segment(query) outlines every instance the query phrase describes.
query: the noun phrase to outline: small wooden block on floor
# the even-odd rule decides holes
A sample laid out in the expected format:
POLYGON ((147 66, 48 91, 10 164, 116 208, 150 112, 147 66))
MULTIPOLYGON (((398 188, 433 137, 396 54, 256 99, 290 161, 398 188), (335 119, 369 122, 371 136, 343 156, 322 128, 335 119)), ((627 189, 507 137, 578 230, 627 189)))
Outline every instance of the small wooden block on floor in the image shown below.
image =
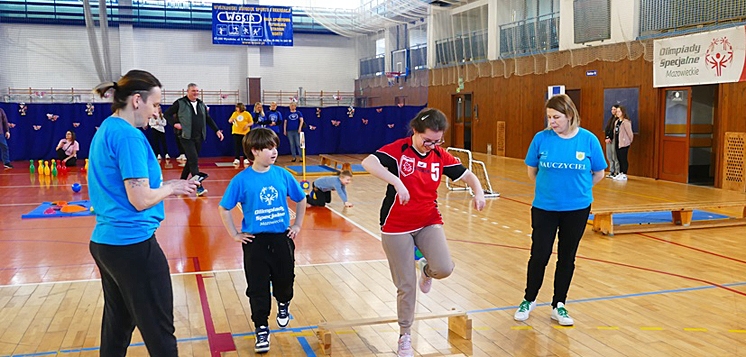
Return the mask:
MULTIPOLYGON (((398 321, 398 317, 378 317, 368 319, 350 320, 331 322, 323 322, 319 323, 316 334, 322 353, 326 355, 330 354, 332 345, 331 330, 337 328, 393 323, 398 321)), ((471 340, 472 336, 472 321, 466 312, 454 309, 448 312, 415 315, 414 321, 447 317, 448 321, 449 331, 453 331, 457 335, 467 340, 471 340)))

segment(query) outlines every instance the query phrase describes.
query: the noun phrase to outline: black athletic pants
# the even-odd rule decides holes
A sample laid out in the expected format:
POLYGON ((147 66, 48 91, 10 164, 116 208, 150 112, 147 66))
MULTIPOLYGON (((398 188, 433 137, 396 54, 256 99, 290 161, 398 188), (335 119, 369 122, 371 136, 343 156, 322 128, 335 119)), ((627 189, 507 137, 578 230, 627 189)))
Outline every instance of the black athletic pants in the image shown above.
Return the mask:
POLYGON ((313 184, 311 192, 306 197, 308 203, 313 206, 320 206, 322 207, 331 202, 331 191, 325 192, 319 189, 313 184))
POLYGON ((565 303, 570 284, 572 279, 575 267, 574 262, 578 247, 585 230, 590 211, 590 206, 583 209, 571 211, 547 211, 535 207, 531 209, 532 238, 531 255, 528 264, 526 289, 524 299, 528 301, 535 301, 543 282, 545 270, 551 256, 555 238, 558 234, 558 255, 555 272, 554 283, 554 294, 551 306, 556 307, 558 302, 565 303))
POLYGON ((294 269, 294 256, 295 244, 293 240, 288 237, 286 232, 280 233, 263 233, 257 234, 251 243, 243 244, 244 270, 248 286, 245 293, 249 299, 251 311, 251 318, 257 328, 261 326, 268 326, 268 319, 271 309, 270 283, 271 281, 272 293, 278 302, 287 303, 293 299, 294 269))
POLYGON ((179 138, 185 153, 187 160, 181 174, 181 179, 188 179, 190 174, 193 176, 199 174, 198 159, 198 154, 201 149, 202 139, 189 139, 179 138))
POLYGON ((89 248, 101 275, 104 297, 104 308, 101 332, 101 342, 100 355, 110 357, 125 356, 135 327, 139 329, 150 356, 178 356, 173 313, 173 295, 169 267, 165 256, 154 236, 148 240, 130 245, 120 246, 101 244, 90 242, 89 248))

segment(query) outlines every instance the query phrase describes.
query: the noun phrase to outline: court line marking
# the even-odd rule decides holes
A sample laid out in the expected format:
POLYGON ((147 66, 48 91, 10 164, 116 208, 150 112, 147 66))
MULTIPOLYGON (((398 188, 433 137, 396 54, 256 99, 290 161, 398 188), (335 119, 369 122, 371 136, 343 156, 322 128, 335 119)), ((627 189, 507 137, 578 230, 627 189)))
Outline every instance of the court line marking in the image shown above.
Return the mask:
MULTIPOLYGON (((658 295, 696 291, 717 288, 713 286, 700 286, 695 287, 654 291, 630 294, 617 295, 573 300, 568 300, 568 303, 577 303, 601 301, 658 295)), ((39 352, 27 354, 6 355, 1 357, 28 357, 54 355, 61 353, 77 353, 91 351, 96 351, 101 348, 98 346, 94 347, 89 347, 46 352, 39 352)), ((508 306, 465 311, 468 314, 472 314, 511 310, 518 308, 518 304, 513 306, 508 306)), ((317 325, 304 326, 271 331, 272 334, 289 332, 292 333, 299 333, 309 330, 318 329, 317 325)), ((194 337, 184 338, 177 339, 177 343, 207 340, 207 336, 198 336, 194 337)), ((533 330, 532 325, 520 324, 509 327, 513 330, 533 330)), ((660 327, 642 326, 638 329, 645 331, 660 331, 665 329, 660 327)), ((255 332, 244 332, 242 333, 232 333, 233 338, 253 336, 255 332)), ((746 282, 722 284, 725 286, 733 287, 746 285, 746 282)), ((696 333, 701 332, 701 328, 685 328, 684 331, 696 333)), ((732 333, 744 333, 746 330, 729 329, 727 332, 732 333)), ((136 342, 129 346, 144 346, 144 342, 136 342)), ((548 306, 552 304, 550 302, 536 304, 538 306, 548 306)), ((315 356, 315 354, 308 354, 308 356, 315 356)), ((299 336, 298 339, 306 339, 299 336)), ((711 329, 706 332, 713 332, 711 329)), ((587 327, 590 328, 599 328, 597 327, 587 327)))
MULTIPOLYGON (((101 278, 92 278, 90 279, 71 280, 48 282, 40 282, 28 283, 14 284, 0 285, 0 288, 13 287, 35 286, 39 285, 58 284, 84 283, 101 281, 101 278)), ((330 266, 331 265, 345 265, 349 264, 368 263, 387 262, 387 259, 375 259, 373 260, 365 260, 345 262, 314 263, 308 264, 296 265, 296 268, 301 267, 330 266)), ((183 276, 203 274, 229 273, 236 272, 243 272, 243 268, 239 268, 235 269, 228 269, 203 271, 171 273, 170 276, 183 276)), ((83 265, 95 265, 95 263, 88 263, 83 265)), ((183 259, 191 259, 191 257, 187 257, 183 259)))
POLYGON ((380 235, 377 235, 372 232, 358 223, 354 221, 350 218, 346 216, 334 209, 330 207, 326 206, 327 210, 328 209, 337 215, 341 217, 351 224, 367 233, 376 239, 380 241, 381 241, 381 239, 380 235))

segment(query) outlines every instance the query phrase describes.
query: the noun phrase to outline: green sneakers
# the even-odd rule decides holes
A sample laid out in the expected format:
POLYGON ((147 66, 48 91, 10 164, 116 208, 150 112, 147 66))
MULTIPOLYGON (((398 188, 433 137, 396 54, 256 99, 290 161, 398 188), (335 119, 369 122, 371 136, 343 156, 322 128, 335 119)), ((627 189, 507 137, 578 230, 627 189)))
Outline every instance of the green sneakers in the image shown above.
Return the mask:
POLYGON ((570 326, 574 325, 574 321, 569 315, 563 303, 559 302, 557 305, 557 307, 552 310, 551 318, 557 321, 560 325, 565 326, 570 326))
POLYGON ((519 305, 519 309, 515 312, 514 316, 514 320, 519 321, 524 321, 528 319, 531 311, 536 307, 536 305, 535 301, 530 302, 525 300, 519 305))

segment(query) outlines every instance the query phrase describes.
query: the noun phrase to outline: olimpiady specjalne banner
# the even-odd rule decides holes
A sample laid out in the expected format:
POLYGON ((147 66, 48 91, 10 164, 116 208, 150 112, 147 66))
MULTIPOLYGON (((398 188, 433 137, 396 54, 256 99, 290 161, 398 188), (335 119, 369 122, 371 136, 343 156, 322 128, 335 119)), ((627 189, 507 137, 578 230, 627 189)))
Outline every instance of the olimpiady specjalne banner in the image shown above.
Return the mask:
POLYGON ((731 28, 684 36, 662 39, 654 41, 654 87, 668 87, 731 82, 746 81, 746 75, 744 69, 746 54, 746 26, 738 26, 731 28))

